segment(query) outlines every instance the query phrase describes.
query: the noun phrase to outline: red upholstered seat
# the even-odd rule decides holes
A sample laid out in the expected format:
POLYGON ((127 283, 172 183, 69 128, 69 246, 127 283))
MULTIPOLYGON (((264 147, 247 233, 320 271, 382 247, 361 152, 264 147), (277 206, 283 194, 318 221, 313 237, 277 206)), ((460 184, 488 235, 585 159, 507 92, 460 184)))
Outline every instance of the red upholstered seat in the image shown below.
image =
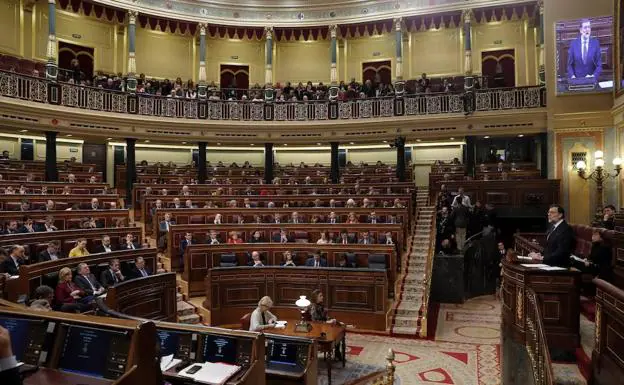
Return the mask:
POLYGON ((192 215, 191 217, 190 215, 189 222, 191 224, 203 224, 205 219, 206 218, 202 215, 192 215))
POLYGON ((241 317, 240 320, 241 326, 241 330, 244 330, 249 331, 250 325, 250 323, 251 313, 247 313, 241 317))

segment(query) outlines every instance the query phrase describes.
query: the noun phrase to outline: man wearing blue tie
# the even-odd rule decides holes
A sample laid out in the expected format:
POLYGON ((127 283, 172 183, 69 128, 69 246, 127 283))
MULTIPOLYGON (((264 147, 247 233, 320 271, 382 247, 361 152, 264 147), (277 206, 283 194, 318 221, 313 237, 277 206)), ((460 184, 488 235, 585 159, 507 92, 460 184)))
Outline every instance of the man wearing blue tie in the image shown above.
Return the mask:
POLYGON ((568 79, 583 78, 594 78, 594 81, 598 81, 602 68, 601 53, 600 44, 597 38, 591 36, 591 22, 587 19, 582 19, 580 26, 580 33, 579 37, 571 42, 568 52, 567 65, 568 79))

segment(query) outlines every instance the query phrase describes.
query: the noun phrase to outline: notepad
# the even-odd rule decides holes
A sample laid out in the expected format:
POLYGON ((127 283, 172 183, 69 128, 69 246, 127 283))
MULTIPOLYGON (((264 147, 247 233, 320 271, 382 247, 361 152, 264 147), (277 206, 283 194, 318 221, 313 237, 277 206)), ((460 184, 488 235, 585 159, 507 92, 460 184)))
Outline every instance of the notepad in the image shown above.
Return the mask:
POLYGON ((241 367, 239 366, 219 363, 206 362, 202 364, 196 363, 190 365, 178 373, 179 376, 193 379, 194 381, 205 384, 214 385, 222 385, 231 377, 239 371, 241 367), (203 366, 200 370, 193 374, 188 374, 187 371, 192 367, 198 365, 203 366))
POLYGON ((166 371, 179 364, 183 360, 179 359, 175 359, 173 354, 167 356, 161 357, 160 366, 162 372, 166 371))
POLYGON ((555 266, 542 266, 541 265, 540 270, 550 271, 567 270, 566 268, 555 266))
POLYGON ((279 320, 275 322, 275 328, 278 329, 284 329, 286 327, 287 323, 287 321, 279 321, 279 320))
POLYGON ((522 256, 518 255, 517 258, 523 260, 532 260, 532 258, 527 256, 522 256))
POLYGON ((540 268, 549 265, 541 264, 521 264, 521 266, 525 267, 536 268, 540 268))

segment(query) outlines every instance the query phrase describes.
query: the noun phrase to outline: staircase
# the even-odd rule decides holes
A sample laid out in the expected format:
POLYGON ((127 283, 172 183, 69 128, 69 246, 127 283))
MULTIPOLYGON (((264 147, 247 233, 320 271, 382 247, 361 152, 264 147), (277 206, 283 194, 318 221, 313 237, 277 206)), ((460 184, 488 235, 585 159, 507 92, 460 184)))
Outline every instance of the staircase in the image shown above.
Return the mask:
POLYGON ((177 317, 179 323, 188 324, 198 324, 202 322, 201 316, 197 314, 196 307, 190 303, 185 301, 183 293, 177 293, 177 317))
POLYGON ((428 258, 431 252, 431 237, 434 233, 431 228, 435 211, 434 207, 427 206, 429 193, 427 188, 418 188, 416 198, 417 210, 415 224, 412 234, 411 243, 407 255, 402 264, 402 275, 399 279, 400 285, 398 299, 395 303, 391 329, 391 335, 419 337, 423 323, 424 308, 423 303, 425 295, 425 271, 428 258))

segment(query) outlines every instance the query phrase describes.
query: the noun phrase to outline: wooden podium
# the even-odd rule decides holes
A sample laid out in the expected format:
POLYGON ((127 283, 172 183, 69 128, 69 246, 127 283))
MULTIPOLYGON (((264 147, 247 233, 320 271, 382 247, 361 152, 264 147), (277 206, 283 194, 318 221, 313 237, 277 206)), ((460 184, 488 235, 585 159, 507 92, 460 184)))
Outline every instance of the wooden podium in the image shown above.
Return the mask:
POLYGON ((560 270, 548 271, 537 268, 521 266, 521 262, 511 262, 503 261, 502 300, 503 298, 502 315, 503 333, 519 344, 524 345, 526 341, 525 311, 528 307, 527 302, 526 289, 533 289, 537 296, 537 300, 543 319, 548 347, 571 351, 580 345, 580 294, 581 272, 574 270, 560 270))

